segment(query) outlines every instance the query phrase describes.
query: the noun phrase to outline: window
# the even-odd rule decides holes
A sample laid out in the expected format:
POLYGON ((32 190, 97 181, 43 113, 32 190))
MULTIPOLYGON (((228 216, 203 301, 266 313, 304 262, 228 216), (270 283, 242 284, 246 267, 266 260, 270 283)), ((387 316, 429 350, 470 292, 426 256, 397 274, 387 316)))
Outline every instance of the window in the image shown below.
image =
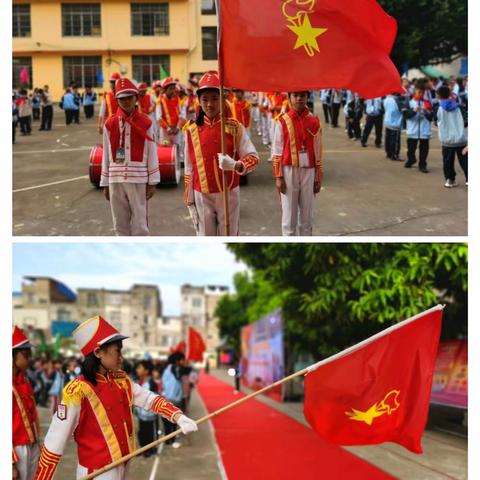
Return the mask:
POLYGON ((17 89, 18 88, 32 88, 32 57, 14 57, 12 67, 12 87, 17 89), (28 83, 24 83, 25 77, 25 68, 28 75, 28 83))
POLYGON ((146 325, 148 325, 148 315, 144 315, 143 323, 146 325))
POLYGON ((203 60, 217 60, 217 27, 202 27, 202 56, 203 60))
POLYGON ((146 309, 150 308, 151 302, 151 296, 149 295, 144 295, 143 300, 143 308, 146 309))
POLYGON ((62 321, 71 321, 71 312, 68 311, 68 310, 61 308, 57 310, 57 320, 62 321))
POLYGON ((131 30, 132 36, 152 36, 169 35, 169 5, 166 3, 131 3, 131 30))
POLYGON ((80 87, 85 87, 85 85, 90 85, 93 87, 98 87, 103 84, 98 79, 99 75, 98 74, 101 70, 101 56, 67 56, 63 58, 63 68, 64 86, 67 87, 71 82, 75 82, 80 87))
POLYGON ((202 0, 201 5, 201 13, 204 15, 215 15, 216 13, 216 7, 215 0, 202 0))
POLYGON ((101 36, 101 25, 100 4, 62 4, 62 36, 101 36))
POLYGON ((200 298, 193 298, 192 301, 192 306, 195 307, 201 307, 202 303, 202 299, 200 298))
POLYGON ((12 17, 13 23, 12 27, 13 37, 31 37, 31 29, 30 4, 18 4, 13 6, 12 17))
POLYGON ((147 55, 143 56, 132 56, 132 77, 138 82, 148 83, 146 84, 149 85, 154 81, 162 78, 160 66, 161 68, 162 66, 167 75, 170 75, 170 55, 147 55))
POLYGON ((90 292, 87 296, 87 307, 94 307, 98 306, 98 302, 97 295, 98 294, 90 292))

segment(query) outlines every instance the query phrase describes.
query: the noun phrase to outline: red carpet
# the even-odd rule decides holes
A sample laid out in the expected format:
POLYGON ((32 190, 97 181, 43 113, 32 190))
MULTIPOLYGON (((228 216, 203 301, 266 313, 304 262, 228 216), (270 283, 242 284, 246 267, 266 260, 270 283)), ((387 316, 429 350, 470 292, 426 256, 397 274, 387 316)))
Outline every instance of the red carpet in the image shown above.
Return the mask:
MULTIPOLYGON (((213 418, 214 431, 228 480, 284 480, 291 479, 314 480, 382 480, 394 478, 368 463, 340 448, 327 443, 311 430, 289 417, 252 398, 243 404, 213 418)), ((198 385, 198 391, 210 413, 240 398, 242 394, 234 396, 232 387, 210 375, 203 374, 198 385)))

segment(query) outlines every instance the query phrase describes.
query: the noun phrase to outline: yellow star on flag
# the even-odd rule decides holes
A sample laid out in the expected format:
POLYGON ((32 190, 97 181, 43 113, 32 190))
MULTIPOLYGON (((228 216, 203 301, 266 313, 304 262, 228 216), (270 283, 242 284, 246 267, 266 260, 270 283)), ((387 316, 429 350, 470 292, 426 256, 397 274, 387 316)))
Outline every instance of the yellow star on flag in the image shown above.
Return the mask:
POLYGON ((308 14, 304 16, 303 24, 298 26, 288 26, 288 28, 294 32, 298 36, 297 41, 294 48, 297 49, 303 46, 308 50, 310 46, 310 48, 320 52, 320 50, 318 46, 317 37, 325 33, 329 29, 323 28, 318 28, 312 27, 308 14))

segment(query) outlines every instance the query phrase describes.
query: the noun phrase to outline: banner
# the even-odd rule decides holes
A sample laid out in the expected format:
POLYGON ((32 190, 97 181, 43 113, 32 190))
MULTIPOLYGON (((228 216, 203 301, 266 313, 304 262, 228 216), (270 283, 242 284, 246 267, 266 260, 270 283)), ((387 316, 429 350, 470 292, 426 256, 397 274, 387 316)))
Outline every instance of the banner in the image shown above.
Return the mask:
MULTIPOLYGON (((257 390, 275 382, 283 378, 285 374, 283 344, 283 320, 279 309, 270 314, 254 323, 243 327, 241 331, 241 364, 242 382, 246 387, 257 390)), ((271 390, 266 394, 279 401, 282 401, 282 389, 280 386, 271 390)))
POLYGON ((431 403, 440 405, 464 408, 468 408, 468 347, 466 339, 457 341, 446 341, 440 343, 435 369, 432 390, 431 403))

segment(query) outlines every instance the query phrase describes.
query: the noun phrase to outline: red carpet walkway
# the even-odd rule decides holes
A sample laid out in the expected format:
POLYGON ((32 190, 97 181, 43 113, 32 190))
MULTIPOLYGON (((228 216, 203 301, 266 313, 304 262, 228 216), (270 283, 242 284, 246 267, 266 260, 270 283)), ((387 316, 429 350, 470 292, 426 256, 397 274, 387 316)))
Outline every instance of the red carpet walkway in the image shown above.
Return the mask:
MULTIPOLYGON (((394 478, 377 468, 340 448, 326 443, 315 432, 287 416, 256 400, 252 399, 237 407, 220 415, 213 419, 214 431, 228 480, 284 480, 290 479, 315 480, 385 480, 394 478)), ((208 412, 214 411, 240 398, 240 395, 234 395, 232 387, 210 375, 203 374, 198 385, 198 391, 204 402, 208 412)))

